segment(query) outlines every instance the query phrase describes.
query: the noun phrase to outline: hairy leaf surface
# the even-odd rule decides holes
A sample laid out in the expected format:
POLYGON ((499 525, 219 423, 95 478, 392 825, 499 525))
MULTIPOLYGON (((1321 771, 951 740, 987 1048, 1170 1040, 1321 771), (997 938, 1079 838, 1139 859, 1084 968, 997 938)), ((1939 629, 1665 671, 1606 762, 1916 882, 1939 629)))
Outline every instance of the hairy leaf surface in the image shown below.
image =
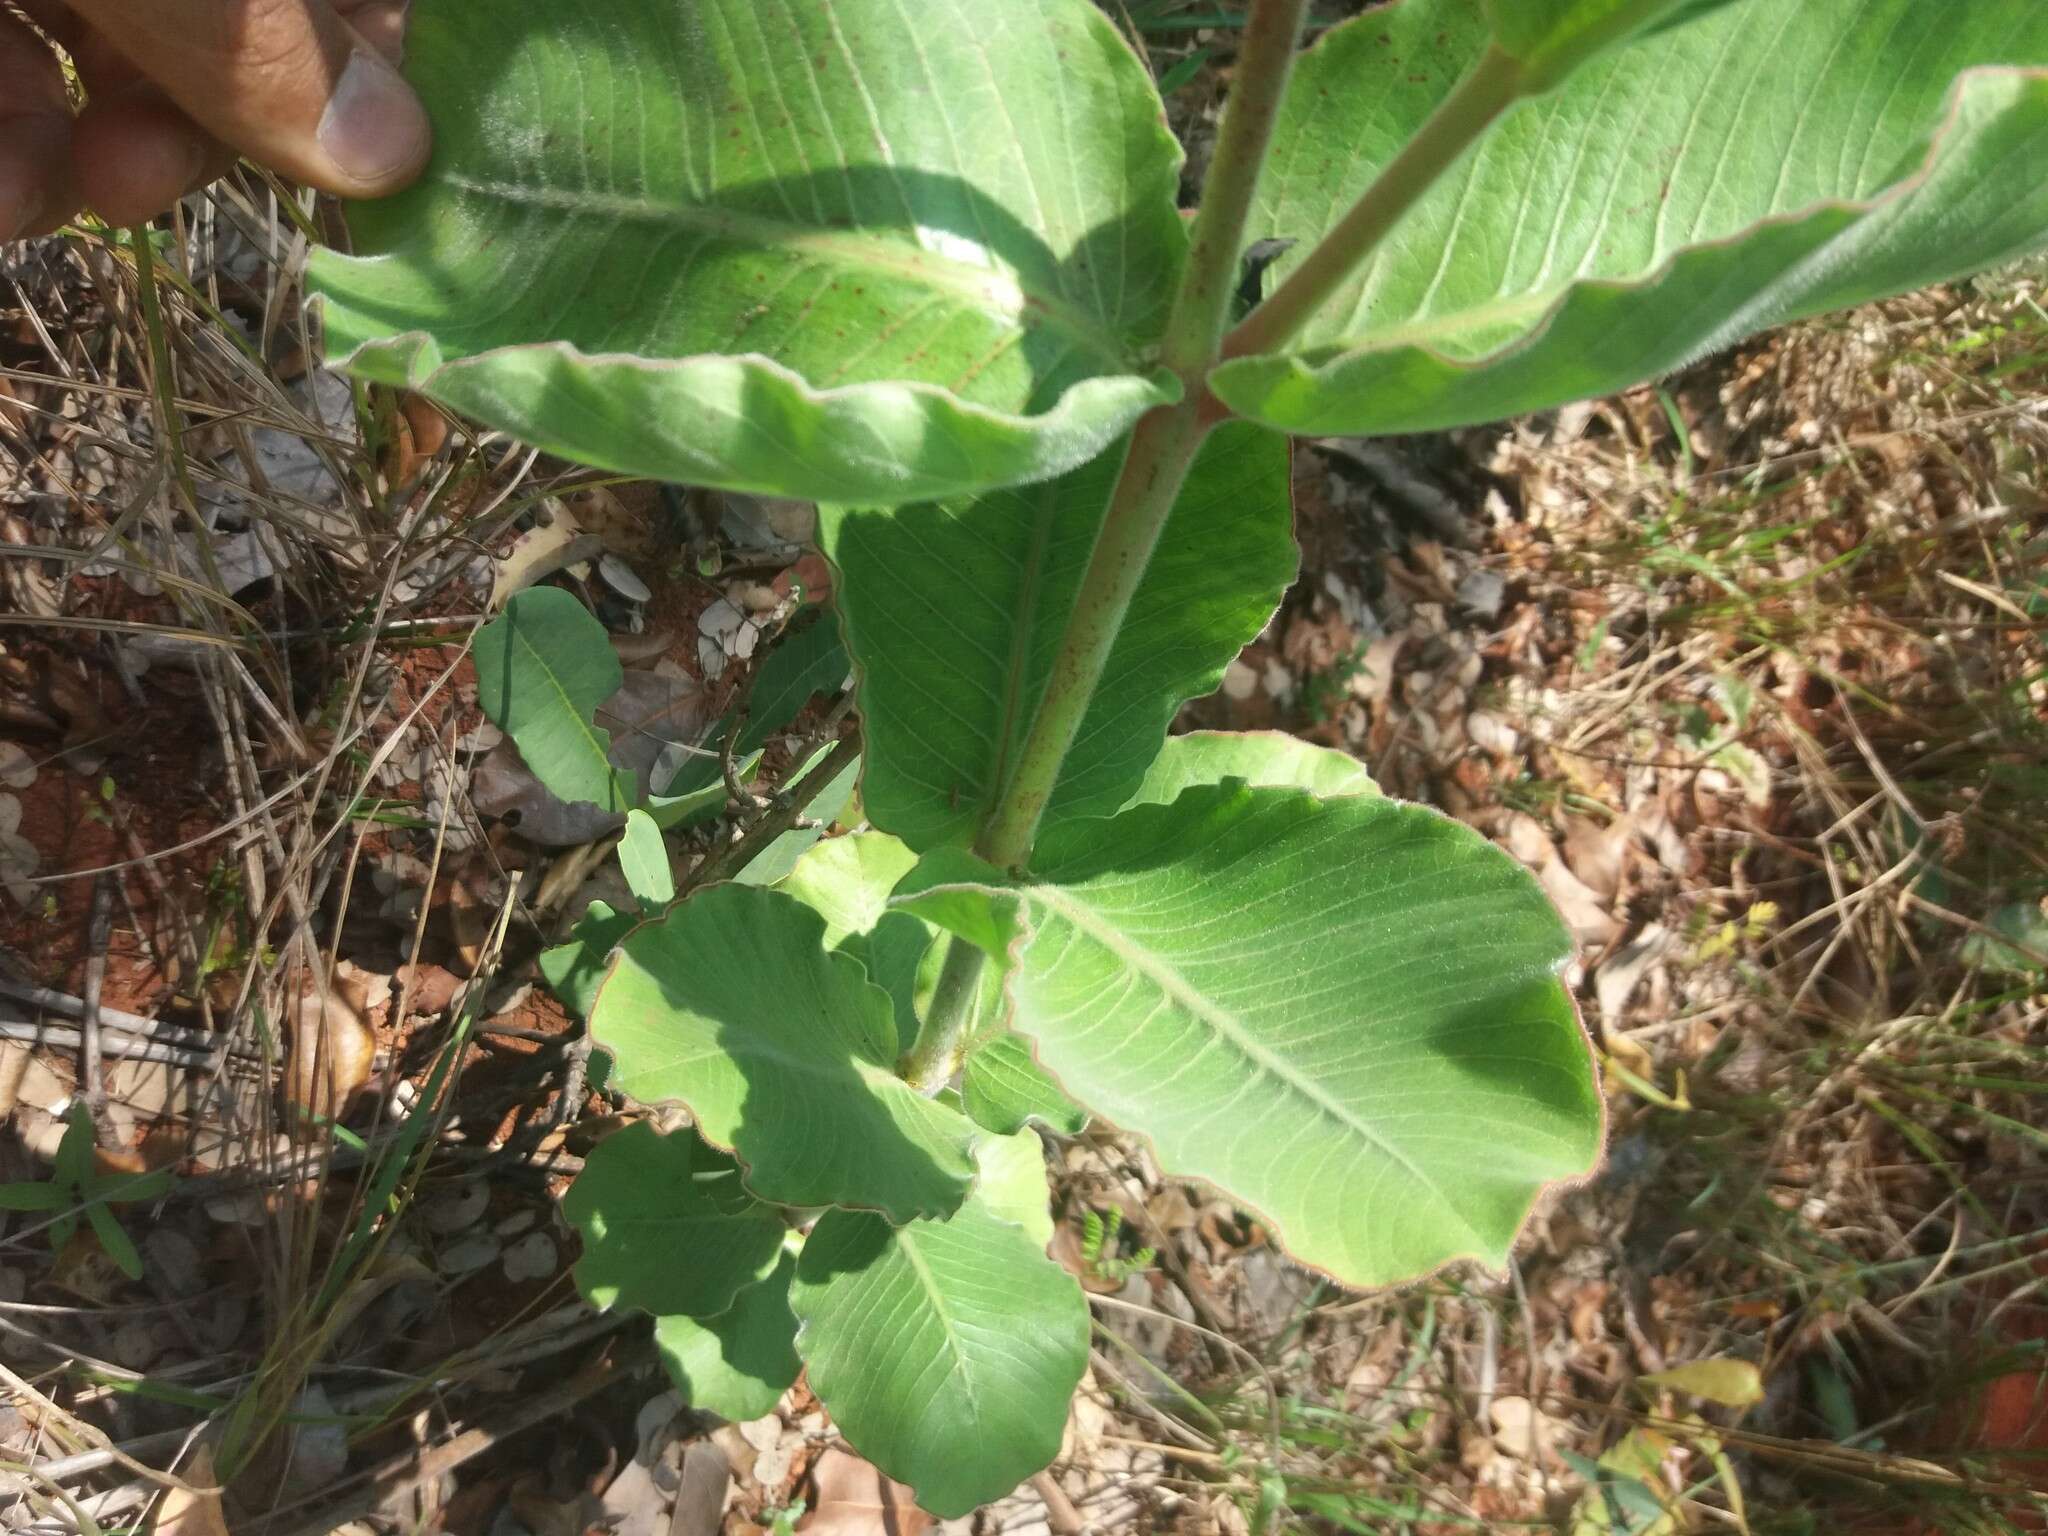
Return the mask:
MULTIPOLYGON (((855 664, 869 760, 862 799, 873 822, 916 849, 969 841, 1006 788, 1046 687, 1122 458, 1110 454, 1058 480, 946 503, 881 510, 832 505, 821 508, 820 541, 840 572, 840 603, 855 664)), ((1215 689, 1228 662, 1263 629, 1296 572, 1285 443, 1267 431, 1236 423, 1220 429, 1207 443, 1169 519, 1051 798, 1045 822, 1116 811, 1141 779, 1182 702, 1215 689)))
POLYGON ((360 375, 414 388, 565 457, 657 478, 788 495, 908 501, 1044 476, 1082 463, 1178 386, 1150 363, 1186 246, 1175 203, 1180 158, 1144 66, 1088 0, 936 0, 908 12, 893 0, 616 0, 588 7, 537 0, 426 0, 411 17, 405 68, 433 112, 437 151, 422 183, 396 197, 350 210, 356 257, 319 252, 309 282, 326 300, 329 344, 360 375))
MULTIPOLYGON (((2031 1, 1735 0, 1600 56, 1557 90, 1513 108, 1407 216, 1280 356, 1240 359, 1217 370, 1211 386, 1235 408, 1282 429, 1322 434, 1412 432, 1483 421, 1619 389, 1770 326, 1972 271, 2048 243, 2048 178, 2021 172, 2048 159, 2048 9, 2031 1)), ((1296 71, 1249 233, 1299 241, 1268 276, 1269 291, 1388 162, 1486 48, 1487 25, 1470 0, 1406 0, 1329 32, 1296 71)), ((1607 0, 1560 0, 1537 11, 1599 11, 1607 0)))
MULTIPOLYGON (((1058 1454, 1070 1400, 1087 1362, 1090 1317, 1077 1282, 1045 1254, 1042 1238, 999 1212, 1018 1201, 1025 1168, 1015 1148, 1006 1148, 997 1207, 977 1192, 951 1219, 892 1227, 877 1216, 833 1210, 821 1218, 803 1247, 789 1301, 801 1324, 797 1346, 808 1367, 808 1382, 851 1444, 886 1473, 913 1486, 921 1506, 944 1518, 959 1516, 1008 1492, 1058 1454)), ((1045 1199, 1042 1161, 1037 1174, 1038 1200, 1045 1199)))
POLYGON ((641 1103, 680 1102, 689 1107, 706 1139, 736 1152, 749 1189, 762 1200, 791 1206, 843 1205, 882 1212, 894 1222, 956 1209, 972 1179, 975 1128, 963 1115, 920 1096, 894 1075, 896 1028, 890 997, 869 981, 859 961, 824 949, 825 921, 796 898, 778 890, 728 883, 704 889, 626 939, 590 1013, 592 1039, 615 1058, 614 1083, 641 1103))
POLYGON ((1565 929, 1539 888, 1508 856, 1439 813, 1367 794, 1320 801, 1298 790, 1221 785, 1059 830, 1041 841, 1031 880, 1009 881, 951 849, 927 857, 897 898, 947 925, 982 934, 1010 925, 1014 1022, 1063 1085, 1105 1118, 1151 1138, 1168 1173, 1207 1179, 1267 1217, 1294 1256, 1356 1286, 1391 1284, 1465 1256, 1499 1264, 1542 1186, 1586 1172, 1596 1158, 1602 1116, 1588 1047, 1556 970, 1570 948, 1565 929))

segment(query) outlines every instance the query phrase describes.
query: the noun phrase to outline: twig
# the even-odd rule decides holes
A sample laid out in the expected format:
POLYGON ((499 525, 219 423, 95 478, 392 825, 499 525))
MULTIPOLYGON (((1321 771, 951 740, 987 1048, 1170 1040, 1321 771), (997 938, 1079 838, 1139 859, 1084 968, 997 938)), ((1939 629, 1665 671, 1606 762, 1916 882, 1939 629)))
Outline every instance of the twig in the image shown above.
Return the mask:
POLYGON ((1048 1471, 1041 1471, 1030 1478, 1031 1485, 1045 1505, 1051 1530, 1058 1536, 1083 1536, 1089 1527, 1070 1498, 1048 1471))
POLYGON ((103 875, 96 879, 90 906, 88 934, 88 954, 83 981, 79 1034, 80 1042, 81 1077, 89 1115, 99 1144, 111 1149, 116 1141, 109 1116, 100 1031, 101 998, 112 931, 112 877, 103 875))
POLYGON ((825 760, 794 785, 786 787, 771 798, 763 815, 744 835, 699 865, 679 893, 685 896, 699 888, 731 877, 747 866, 765 848, 794 826, 813 800, 860 754, 860 740, 857 734, 842 738, 825 760))
MULTIPOLYGON (((99 1012, 103 1034, 109 1030, 119 1031, 154 1043, 211 1051, 220 1041, 210 1032, 166 1023, 102 1005, 99 1012)), ((16 983, 0 977, 0 997, 13 999, 38 1010, 76 1020, 82 1016, 85 1005, 82 999, 48 989, 16 983)), ((119 1054, 119 1047, 115 1046, 112 1053, 119 1054)))

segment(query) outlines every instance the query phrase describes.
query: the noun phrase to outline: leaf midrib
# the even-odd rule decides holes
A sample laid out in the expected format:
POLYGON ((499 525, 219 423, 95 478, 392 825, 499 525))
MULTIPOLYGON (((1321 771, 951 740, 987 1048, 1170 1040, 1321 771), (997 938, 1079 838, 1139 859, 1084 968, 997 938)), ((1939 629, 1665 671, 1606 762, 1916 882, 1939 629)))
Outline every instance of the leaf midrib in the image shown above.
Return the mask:
POLYGON ((630 195, 579 189, 561 189, 495 178, 485 179, 445 171, 439 179, 447 186, 475 196, 548 211, 634 223, 662 225, 775 251, 791 251, 896 275, 957 295, 965 304, 1002 317, 1018 330, 1027 329, 1009 306, 994 302, 993 285, 1013 286, 1025 310, 1041 319, 1044 329, 1058 333, 1120 371, 1134 371, 1141 365, 1119 344, 1119 339, 1066 299, 1030 288, 1013 268, 984 267, 850 231, 844 234, 704 205, 652 203, 630 195))
POLYGON ((1086 936, 1111 951, 1122 963, 1148 980, 1285 1087, 1403 1168, 1436 1197, 1444 1211, 1465 1227, 1469 1237, 1483 1242, 1462 1210, 1424 1169, 1314 1082, 1257 1041, 1243 1021, 1202 994, 1173 965, 1155 951, 1129 940, 1118 928, 1084 904, 1072 900, 1056 886, 1024 886, 1022 894, 1054 912, 1086 936))
POLYGON ((598 729, 578 706, 547 657, 534 643, 524 629, 515 625, 512 631, 512 639, 533 658, 534 664, 554 692, 563 710, 574 723, 580 739, 602 769, 612 804, 600 808, 610 812, 619 812, 629 804, 631 797, 624 792, 624 785, 609 759, 609 733, 602 742, 598 737, 598 729))

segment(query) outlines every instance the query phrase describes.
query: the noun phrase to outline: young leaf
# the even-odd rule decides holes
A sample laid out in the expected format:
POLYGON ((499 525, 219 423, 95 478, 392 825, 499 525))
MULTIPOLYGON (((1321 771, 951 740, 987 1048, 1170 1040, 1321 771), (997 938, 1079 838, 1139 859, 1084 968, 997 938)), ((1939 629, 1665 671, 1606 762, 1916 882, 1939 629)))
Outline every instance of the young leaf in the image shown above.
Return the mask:
MULTIPOLYGON (((880 510, 831 505, 821 508, 820 541, 840 572, 838 589, 848 640, 860 672, 858 690, 870 763, 862 793, 870 819, 916 849, 968 841, 1004 790, 1045 689, 1122 457, 1114 452, 1059 480, 949 503, 880 510)), ((1266 624, 1295 573, 1286 445, 1270 434, 1238 424, 1221 428, 1204 448, 1163 533, 1054 793, 1046 819, 1114 812, 1138 783, 1182 702, 1215 689, 1227 664, 1266 624)))
POLYGON ((1542 1187, 1587 1172, 1597 1156, 1602 1117, 1589 1048, 1556 970, 1569 951, 1568 935, 1540 889, 1512 860, 1469 830, 1427 809, 1365 794, 1321 801, 1299 791, 1231 785, 1186 790, 1171 806, 1139 806, 1107 822, 1078 823, 1040 840, 1033 877, 1007 881, 958 852, 929 855, 896 898, 941 921, 959 924, 974 894, 1015 905, 1023 930, 1008 983, 1017 1026, 1060 1082, 1106 1119, 1150 1138, 1169 1173, 1207 1179, 1264 1216, 1294 1256, 1358 1287, 1396 1283, 1463 1256, 1499 1264, 1542 1187))
POLYGON ((1075 1135, 1087 1124, 1088 1112, 1069 1098, 1033 1056, 1030 1042, 1006 1029, 973 1048, 964 1065, 961 1083, 962 1106, 976 1123, 1005 1136, 1016 1132, 1035 1122, 1060 1135, 1075 1135))
POLYGON ((802 856, 785 880, 783 887, 825 918, 825 945, 841 950, 847 940, 868 934, 889 913, 888 898, 895 885, 916 864, 916 856, 899 840, 887 834, 869 831, 850 834, 820 843, 802 856))
POLYGON ((774 1269, 787 1228, 780 1215, 745 1192, 737 1166, 687 1130, 664 1136, 642 1121, 611 1136, 595 1148, 562 1201, 563 1214, 582 1234, 582 1256, 574 1269, 578 1287, 594 1306, 633 1306, 655 1314, 715 1315, 731 1307, 740 1291, 765 1279, 774 1269))
POLYGON ((1379 790, 1360 762, 1346 753, 1308 743, 1280 732, 1233 732, 1199 731, 1169 738, 1128 804, 1171 804, 1185 788, 1219 783, 1228 778, 1241 779, 1254 786, 1297 787, 1327 798, 1352 794, 1376 794, 1379 790))
POLYGON ((768 1278, 742 1289, 723 1313, 703 1319, 674 1314, 657 1317, 654 1337, 668 1372, 688 1405, 740 1423, 768 1414, 802 1369, 794 1344, 797 1325, 787 1299, 795 1270, 795 1256, 785 1252, 768 1278))
POLYGON ((1009 1491, 1058 1454, 1071 1398, 1087 1362, 1090 1316, 1077 1282, 1045 1254, 1042 1240, 996 1212, 978 1193, 947 1221, 920 1221, 894 1228, 877 1216, 832 1210, 818 1221, 798 1261, 790 1303, 801 1325, 796 1347, 808 1366, 808 1382, 849 1442, 888 1475, 913 1486, 920 1506, 944 1518, 959 1516, 1009 1491))
POLYGON ((928 499, 1059 472, 1086 460, 1179 386, 1149 363, 1186 250, 1176 200, 1180 155, 1144 66, 1088 0, 940 0, 908 16, 894 0, 817 0, 764 14, 756 0, 614 0, 595 8, 532 0, 446 0, 420 9, 408 32, 406 70, 435 114, 436 154, 422 182, 397 197, 350 211, 356 258, 319 253, 309 283, 326 301, 329 347, 360 375, 413 388, 562 456, 652 478, 814 498, 928 499))
POLYGON ((675 890, 673 876, 661 829, 647 812, 636 809, 629 812, 618 855, 628 886, 644 911, 657 911, 674 900, 675 890))
POLYGON ((513 596, 502 615, 476 632, 472 653, 478 680, 478 703, 486 716, 512 737, 528 767, 550 792, 569 803, 587 802, 623 814, 635 799, 633 788, 621 780, 609 761, 610 734, 594 724, 595 709, 619 689, 624 672, 602 626, 569 593, 553 588, 532 588, 513 596))
POLYGON ((102 1249, 121 1272, 131 1280, 142 1280, 145 1271, 141 1254, 110 1208, 103 1201, 91 1200, 84 1207, 87 1220, 102 1249))
POLYGON ((706 1138, 737 1153, 750 1190, 761 1199, 790 1206, 843 1205, 882 1212, 894 1222, 956 1209, 971 1182, 974 1126, 961 1115, 920 1096, 894 1074, 898 1038, 890 997, 869 982, 859 962, 824 949, 825 923, 812 909, 782 891, 725 883, 701 891, 628 937, 590 1015, 592 1038, 614 1057, 616 1086, 645 1104, 679 1100, 689 1106, 706 1138))
MULTIPOLYGON (((2048 162, 2048 9, 2027 0, 1929 6, 1922 0, 1737 0, 1597 58, 1557 90, 1509 111, 1325 304, 1281 355, 1238 358, 1213 374, 1211 388, 1236 409, 1284 430, 1322 434, 1417 432, 1483 421, 1620 389, 1770 326, 1969 272, 2048 242, 2048 178, 2004 175, 2003 168, 2048 162)), ((1407 0, 1328 32, 1295 72, 1249 233, 1298 241, 1269 276, 1269 292, 1485 52, 1488 29, 1469 0, 1407 0)))

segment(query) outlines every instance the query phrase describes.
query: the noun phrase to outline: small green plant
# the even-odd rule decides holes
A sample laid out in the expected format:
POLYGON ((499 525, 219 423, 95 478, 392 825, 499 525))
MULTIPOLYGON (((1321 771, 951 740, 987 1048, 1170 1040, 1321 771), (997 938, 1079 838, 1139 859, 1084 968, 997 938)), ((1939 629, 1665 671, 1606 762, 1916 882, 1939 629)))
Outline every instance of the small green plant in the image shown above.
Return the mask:
POLYGON ((647 921, 598 908, 545 966, 637 1101, 686 1105, 696 1129, 665 1138, 640 1128, 603 1143, 569 1195, 591 1297, 648 1310, 691 1401, 733 1415, 762 1411, 802 1370, 851 1443, 947 1517, 1002 1493, 1054 1456, 1090 1337, 1083 1293, 1053 1260, 1038 1129, 1069 1132, 1091 1114, 1149 1141, 1165 1171, 1224 1189, 1298 1259, 1353 1287, 1393 1284, 1462 1258, 1500 1263, 1540 1191, 1594 1166, 1603 1122, 1591 1055, 1559 973, 1570 941, 1536 885, 1484 839, 1428 810, 1381 797, 1349 758, 1268 735, 1166 738, 1170 722, 1265 625, 1294 575, 1286 434, 1397 434, 1473 424, 1635 384, 1763 327, 1971 271, 2048 241, 2048 9, 2027 0, 1405 0, 1330 28, 1302 54, 1306 0, 1252 0, 1197 212, 1177 209, 1182 159, 1146 65, 1088 0, 808 0, 429 1, 417 7, 407 65, 438 113, 438 159, 415 190, 350 214, 355 253, 314 257, 330 345, 360 377, 417 390, 556 453, 625 474, 818 501, 838 623, 778 645, 766 665, 836 689, 852 671, 861 755, 856 816, 846 743, 825 748, 779 795, 860 827, 832 840, 798 827, 716 856, 673 889, 664 831, 725 807, 740 778, 718 763, 645 799, 612 770, 593 712, 619 675, 601 629, 563 592, 526 592, 476 640, 484 706, 554 792, 631 818, 621 848, 647 921))
POLYGON ((87 1107, 82 1100, 72 1103, 54 1161, 51 1180, 0 1185, 0 1209, 52 1213, 48 1228, 52 1250, 61 1250, 76 1234, 81 1217, 87 1222, 105 1253, 125 1275, 138 1281, 144 1274, 143 1258, 110 1209, 115 1204, 133 1204, 158 1198, 173 1186, 173 1175, 162 1171, 140 1174, 99 1172, 95 1159, 95 1130, 87 1107))
POLYGON ((1106 1281, 1119 1283, 1150 1268, 1156 1258, 1156 1250, 1150 1246, 1144 1246, 1127 1255, 1119 1253, 1119 1240, 1123 1223, 1123 1211, 1112 1206, 1105 1215, 1091 1208, 1084 1212, 1080 1249, 1082 1262, 1092 1274, 1106 1281))

